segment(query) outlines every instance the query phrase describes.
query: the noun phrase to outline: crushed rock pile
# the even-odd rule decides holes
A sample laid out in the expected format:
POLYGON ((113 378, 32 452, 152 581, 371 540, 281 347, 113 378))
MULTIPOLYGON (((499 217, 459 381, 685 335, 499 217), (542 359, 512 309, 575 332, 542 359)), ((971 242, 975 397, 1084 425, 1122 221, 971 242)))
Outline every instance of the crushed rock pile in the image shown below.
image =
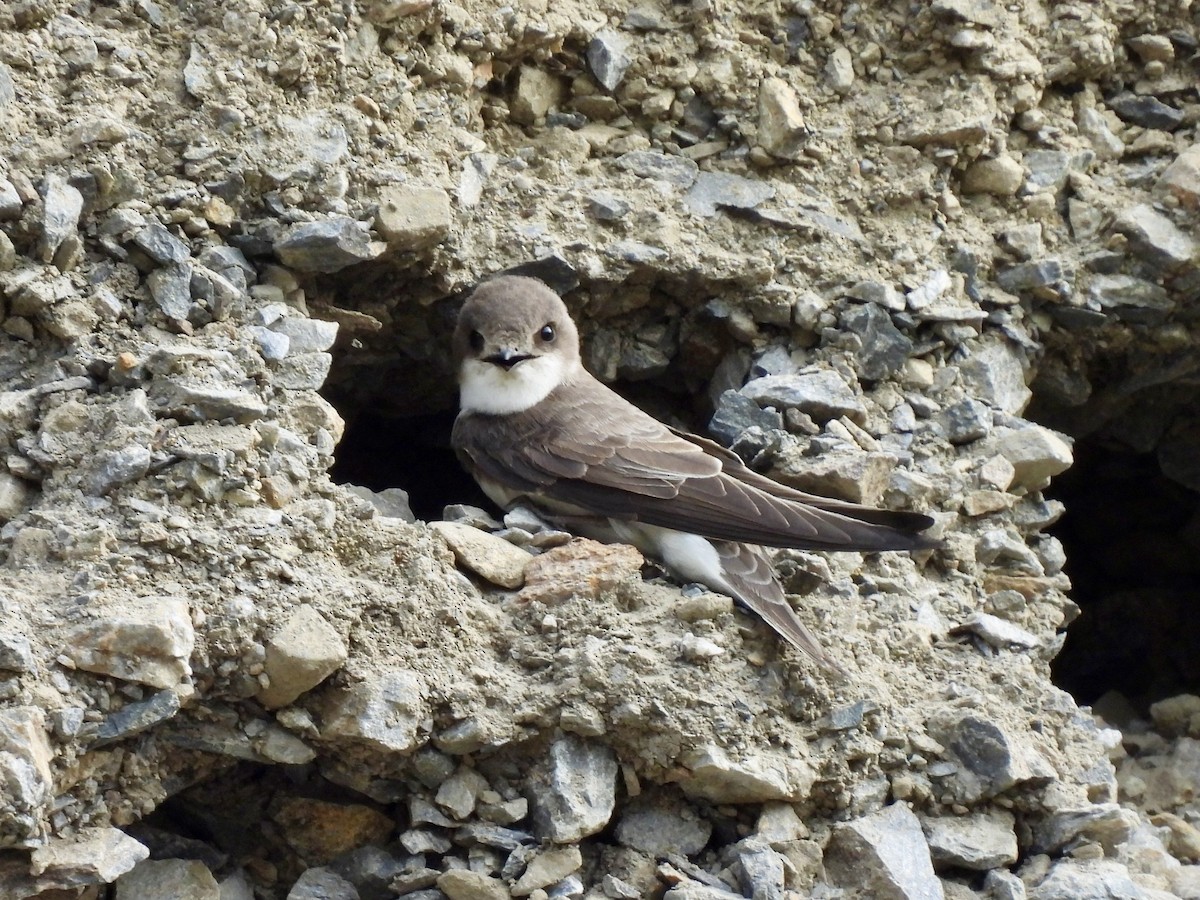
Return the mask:
MULTIPOLYGON (((1075 614, 1062 544, 1046 531, 1064 512, 1043 490, 1074 461, 1070 437, 1025 416, 1034 397, 1072 434, 1104 430, 1156 447, 1168 420, 1138 393, 1194 378, 1200 151, 1196 20, 1185 4, 1043 4, 942 0, 926 5, 658 3, 519 5, 396 0, 214 4, 14 0, 0 14, 0 895, 97 898, 637 898, 1198 898, 1195 698, 1173 698, 1148 723, 1114 708, 1111 728, 1051 683, 1049 667, 1075 614), (631 549, 573 540, 518 510, 499 520, 460 503, 438 524, 415 521, 400 490, 379 493, 330 479, 347 419, 368 408, 408 416, 453 408, 446 340, 458 300, 481 277, 501 270, 532 274, 562 291, 581 324, 591 371, 645 392, 656 413, 686 426, 700 419, 756 467, 805 490, 936 515, 942 548, 918 555, 779 553, 779 568, 807 624, 851 674, 828 678, 723 597, 666 582, 631 549)), ((1190 484, 1196 457, 1173 453, 1174 477, 1190 484)))

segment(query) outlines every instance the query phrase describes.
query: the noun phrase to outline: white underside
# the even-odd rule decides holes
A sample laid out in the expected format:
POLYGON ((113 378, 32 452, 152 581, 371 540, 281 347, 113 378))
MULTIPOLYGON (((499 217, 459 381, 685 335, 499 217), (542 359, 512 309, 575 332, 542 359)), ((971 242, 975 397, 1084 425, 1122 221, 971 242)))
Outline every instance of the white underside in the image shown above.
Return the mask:
POLYGON ((719 554, 710 541, 703 537, 657 526, 619 521, 610 519, 609 524, 613 534, 619 541, 633 544, 645 553, 661 561, 675 576, 684 581, 699 583, 723 593, 731 593, 731 588, 725 577, 719 554))
POLYGON ((498 365, 475 359, 464 359, 460 372, 460 409, 465 412, 500 415, 523 412, 539 403, 570 375, 560 354, 552 353, 522 361, 507 370, 498 365))

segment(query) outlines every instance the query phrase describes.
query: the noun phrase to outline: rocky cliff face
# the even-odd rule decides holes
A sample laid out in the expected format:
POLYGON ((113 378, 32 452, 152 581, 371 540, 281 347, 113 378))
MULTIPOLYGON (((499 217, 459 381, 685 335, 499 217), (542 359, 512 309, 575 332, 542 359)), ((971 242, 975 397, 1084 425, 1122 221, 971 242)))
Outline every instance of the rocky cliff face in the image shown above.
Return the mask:
POLYGON ((1185 696, 1145 709, 1198 675, 1184 599, 1195 577, 1195 300, 1200 289, 1197 23, 1187 4, 795 3, 485 4, 398 0, 160 4, 152 0, 14 0, 0 8, 0 887, 3 897, 233 898, 782 897, 1200 897, 1196 794, 1200 701, 1185 696), (457 303, 477 279, 502 270, 536 275, 563 293, 581 324, 590 369, 667 421, 710 432, 764 471, 810 491, 936 514, 943 548, 919 555, 780 553, 778 564, 803 618, 851 674, 828 678, 723 597, 668 583, 630 549, 575 541, 519 511, 499 522, 473 507, 443 441, 455 399, 446 346, 457 303), (1098 592, 1070 673, 1087 701, 1112 685, 1088 674, 1138 664, 1128 707, 1107 699, 1111 729, 1050 682, 1050 666, 1075 615, 1063 544, 1048 532, 1065 508, 1042 492, 1073 463, 1072 438, 1111 464, 1074 489, 1090 539, 1070 560, 1098 592), (1122 482, 1112 448, 1152 464, 1122 482))

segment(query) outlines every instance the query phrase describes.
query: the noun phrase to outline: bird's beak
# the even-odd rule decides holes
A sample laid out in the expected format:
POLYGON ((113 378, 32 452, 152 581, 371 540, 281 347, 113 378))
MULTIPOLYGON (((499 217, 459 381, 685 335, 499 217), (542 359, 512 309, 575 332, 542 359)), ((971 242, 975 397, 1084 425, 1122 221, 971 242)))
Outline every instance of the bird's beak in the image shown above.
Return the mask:
POLYGON ((515 348, 509 347, 503 347, 497 352, 486 358, 484 361, 498 365, 506 370, 510 370, 518 363, 532 357, 527 354, 521 354, 515 348))

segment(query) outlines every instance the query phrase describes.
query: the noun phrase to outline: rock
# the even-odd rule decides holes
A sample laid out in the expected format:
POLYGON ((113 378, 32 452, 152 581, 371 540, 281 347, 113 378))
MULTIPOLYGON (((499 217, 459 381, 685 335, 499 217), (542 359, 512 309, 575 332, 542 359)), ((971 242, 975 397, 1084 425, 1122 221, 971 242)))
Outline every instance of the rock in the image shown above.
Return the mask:
MULTIPOLYGON (((38 877, 39 885, 43 889, 68 891, 90 885, 109 884, 144 863, 150 852, 144 845, 114 827, 86 828, 70 838, 55 838, 34 850, 29 860, 29 873, 38 877)), ((146 900, 157 900, 164 895, 145 894, 146 900)), ((121 898, 121 887, 118 881, 117 896, 121 898)), ((142 896, 126 893, 126 898, 142 896)))
POLYGON ((202 900, 221 900, 220 888, 210 870, 201 861, 176 859, 154 860, 145 859, 116 881, 115 900, 202 900))
POLYGON ((1089 143, 1097 158, 1101 160, 1116 160, 1124 156, 1125 144, 1110 128, 1103 114, 1092 107, 1080 106, 1076 116, 1076 122, 1079 132, 1089 143))
POLYGON ((1045 259, 1008 266, 997 272, 996 281, 1004 290, 1013 293, 1036 293, 1047 288, 1055 288, 1051 293, 1051 297, 1062 293, 1057 286, 1066 282, 1066 274, 1060 261, 1056 259, 1045 259))
POLYGON ((90 480, 89 492, 95 496, 104 496, 121 485, 138 480, 148 473, 151 461, 150 449, 135 443, 115 450, 104 450, 97 455, 90 480))
POLYGON ((180 264, 188 260, 191 254, 189 246, 169 231, 158 220, 150 219, 147 224, 133 235, 133 243, 139 247, 155 262, 161 265, 170 264, 180 264))
POLYGON ((766 376, 751 380, 741 389, 741 393, 760 405, 784 409, 795 408, 807 414, 820 423, 844 416, 860 424, 866 420, 866 410, 858 396, 836 373, 825 370, 810 370, 793 375, 766 376))
POLYGON ((258 692, 258 699, 268 710, 288 705, 300 696, 315 687, 344 664, 348 656, 348 649, 342 637, 313 606, 302 605, 293 612, 266 643, 264 671, 269 680, 269 685, 258 692))
POLYGON ((163 314, 174 320, 186 321, 192 309, 192 295, 191 291, 192 269, 190 263, 172 263, 154 270, 147 277, 147 284, 152 298, 163 314))
POLYGON ((1025 741, 994 721, 975 715, 964 715, 960 712, 945 711, 932 717, 927 726, 930 736, 942 744, 951 758, 958 763, 958 768, 947 786, 952 788, 959 801, 968 804, 1000 794, 1017 785, 1039 786, 1048 783, 1056 774, 1047 762, 1025 741))
POLYGON ((105 718, 96 732, 95 739, 98 745, 115 742, 150 729, 172 718, 180 710, 180 698, 174 690, 163 689, 142 700, 130 703, 105 718))
POLYGON ((1055 854, 1080 842, 1092 842, 1102 845, 1108 854, 1116 853, 1116 846, 1127 842, 1140 821, 1136 811, 1125 809, 1115 803, 1101 803, 1073 808, 1056 809, 1034 824, 1032 846, 1033 852, 1055 854))
POLYGON ((628 215, 632 206, 622 198, 614 194, 602 191, 593 191, 586 196, 587 208, 590 215, 598 221, 609 223, 619 221, 628 215))
POLYGON ((287 900, 360 900, 360 894, 352 883, 331 869, 324 867, 314 867, 306 870, 294 884, 287 895, 287 900))
MULTIPOLYGON (((1155 190, 1158 194, 1176 198, 1183 207, 1194 212, 1200 208, 1200 143, 1193 145, 1182 152, 1176 158, 1163 172, 1155 186, 1155 190)), ((3 218, 2 203, 0 203, 0 218, 3 218)))
POLYGON ((1113 860, 1092 860, 1078 861, 1064 858, 1054 863, 1048 875, 1039 883, 1030 887, 1028 895, 1029 900, 1147 900, 1147 895, 1131 878, 1125 866, 1113 860))
POLYGON ((899 370, 914 348, 914 343, 895 326, 889 313, 881 306, 872 303, 847 309, 841 316, 842 327, 861 338, 861 347, 855 352, 855 363, 858 376, 866 381, 878 381, 889 377, 899 370))
POLYGON ((1056 194, 1061 191, 1066 184, 1073 160, 1072 155, 1063 151, 1031 149, 1024 153, 1024 163, 1030 172, 1027 185, 1034 190, 1043 190, 1047 189, 1056 194))
MULTIPOLYGON (((363 486, 344 484, 346 490, 371 504, 381 517, 398 519, 414 524, 417 520, 411 509, 408 493, 400 488, 388 488, 377 492, 363 486)), ((451 518, 447 513, 446 518, 451 518)))
POLYGON ((493 584, 509 589, 517 589, 525 583, 526 569, 532 558, 528 552, 496 536, 467 525, 448 522, 435 522, 430 525, 446 542, 460 565, 493 584))
POLYGON ((1152 96, 1140 95, 1124 92, 1106 100, 1107 104, 1123 121, 1145 128, 1173 131, 1180 127, 1184 120, 1184 112, 1163 102, 1152 96))
POLYGON ((83 198, 81 192, 59 175, 46 175, 42 193, 44 208, 41 234, 38 245, 40 261, 50 263, 66 240, 77 236, 78 223, 83 207, 83 198))
POLYGON ((849 93, 853 85, 855 76, 852 57, 849 50, 844 47, 837 47, 829 55, 824 70, 826 81, 833 90, 842 95, 849 93))
POLYGON ((922 825, 935 869, 960 868, 975 871, 984 871, 1011 866, 1019 858, 1014 815, 1004 809, 966 815, 922 818, 922 825))
POLYGON ((613 814, 618 763, 608 746, 584 740, 574 735, 565 735, 551 745, 547 759, 530 778, 530 800, 533 806, 532 821, 539 836, 560 844, 573 843, 604 828, 613 814))
POLYGON ((754 900, 780 900, 784 897, 785 865, 782 856, 764 842, 753 838, 748 838, 738 843, 735 848, 736 857, 732 868, 736 875, 745 896, 754 900))
POLYGON ((1047 484, 1050 478, 1064 471, 1073 464, 1072 448, 1053 431, 1037 425, 1030 425, 1022 429, 1008 432, 998 439, 995 446, 996 451, 1011 463, 1014 469, 1013 484, 1028 489, 1038 489, 1047 484))
POLYGON ((900 116, 900 123, 896 131, 896 137, 901 143, 920 148, 932 144, 947 146, 966 146, 983 142, 995 112, 994 99, 989 96, 987 91, 971 84, 966 90, 957 93, 954 103, 939 108, 923 103, 918 107, 897 110, 900 116))
POLYGON ((348 738, 386 752, 409 753, 421 744, 421 727, 426 713, 422 682, 415 673, 401 669, 391 669, 376 674, 334 694, 326 701, 322 733, 327 738, 348 738))
POLYGON ((495 153, 471 153, 463 162, 461 176, 456 196, 461 207, 470 208, 477 206, 481 200, 484 188, 499 159, 495 153))
POLYGON ((771 77, 763 80, 760 85, 758 99, 758 117, 757 144, 765 151, 775 157, 788 160, 797 160, 802 154, 809 132, 799 106, 795 92, 787 82, 780 78, 771 77))
POLYGON ((798 449, 782 451, 777 457, 773 476, 800 490, 868 505, 877 505, 888 486, 896 466, 896 457, 883 453, 867 453, 856 448, 844 450, 840 448, 828 450, 813 456, 806 455, 798 449))
POLYGON ((375 220, 375 228, 385 241, 390 253, 423 251, 440 244, 449 234, 452 223, 450 196, 439 188, 402 184, 389 186, 379 191, 379 206, 375 220))
POLYGON ((951 444, 959 445, 971 442, 987 436, 990 432, 992 425, 992 412, 985 404, 973 399, 968 399, 945 408, 942 412, 942 420, 946 435, 951 444))
MULTIPOLYGON (((535 837, 523 831, 475 822, 462 825, 455 833, 456 843, 468 846, 479 844, 486 846, 499 848, 510 852, 525 845, 536 843, 535 837)), ((524 797, 520 799, 527 807, 528 802, 524 797)), ((523 819, 524 815, 518 817, 523 819)))
POLYGON ((462 820, 468 818, 474 811, 479 795, 489 789, 488 781, 475 770, 461 765, 456 772, 439 786, 434 801, 441 807, 452 814, 457 819, 462 820))
POLYGON ((1170 275, 1186 267, 1194 265, 1200 245, 1188 234, 1180 229, 1166 216, 1147 204, 1138 204, 1123 211, 1114 222, 1114 230, 1128 237, 1132 251, 1157 274, 1170 275))
POLYGON ((711 744, 688 753, 682 761, 691 774, 679 784, 685 794, 717 803, 758 803, 776 800, 799 802, 807 798, 815 780, 815 773, 806 760, 785 754, 771 755, 764 754, 748 755, 736 762, 721 748, 711 744))
POLYGON ((755 402, 736 390, 726 390, 719 398, 716 409, 708 426, 709 433, 719 441, 727 446, 733 443, 743 432, 752 427, 759 427, 767 431, 783 429, 783 415, 771 408, 763 409, 755 402))
POLYGON ((51 761, 53 757, 45 727, 45 714, 38 708, 17 706, 0 710, 0 782, 7 786, 0 798, 0 847, 21 847, 36 846, 44 840, 42 815, 45 807, 52 798, 52 782, 51 761))
POLYGON ((10 180, 0 177, 0 221, 18 219, 24 207, 20 196, 10 180))
POLYGON ((523 897, 529 895, 539 888, 545 888, 558 882, 579 869, 582 865, 582 855, 578 847, 543 851, 533 858, 520 878, 512 887, 511 892, 513 897, 523 897))
POLYGON ((518 597, 524 602, 556 603, 573 597, 596 597, 631 579, 638 578, 644 561, 642 555, 632 546, 625 544, 603 544, 585 539, 578 538, 563 546, 555 547, 533 558, 525 570, 525 586, 518 597))
POLYGON ((1010 156, 1005 155, 995 158, 978 160, 970 165, 963 174, 962 189, 965 194, 987 194, 1004 197, 1015 195, 1024 182, 1024 170, 1021 164, 1010 156))
POLYGON ((332 356, 324 352, 298 353, 289 347, 289 356, 276 365, 274 375, 275 386, 287 390, 316 390, 323 386, 332 364, 332 356))
POLYGON ((809 831, 791 804, 780 802, 768 802, 763 805, 755 825, 754 836, 770 844, 800 840, 808 836, 809 831))
POLYGON ((0 472, 0 524, 7 522, 24 512, 35 495, 35 490, 29 483, 6 472, 0 472))
POLYGON ((77 668, 159 688, 178 689, 182 681, 191 677, 189 659, 196 640, 186 599, 180 597, 158 596, 131 600, 107 612, 102 620, 78 625, 68 630, 62 652, 77 668))
POLYGON ((1013 623, 988 613, 974 612, 962 624, 950 630, 951 635, 967 633, 975 635, 991 646, 999 650, 1016 649, 1032 649, 1041 645, 1041 641, 1037 636, 1013 623))
POLYGON ((775 196, 775 188, 767 182, 721 172, 700 172, 684 198, 684 203, 693 214, 703 217, 715 216, 719 208, 752 209, 775 196))
POLYGON ((615 832, 618 843, 641 851, 658 859, 672 852, 692 857, 705 848, 712 834, 712 825, 707 820, 700 818, 692 807, 656 794, 644 794, 627 804, 621 813, 615 832))
POLYGON ((289 337, 289 353, 314 353, 329 350, 336 340, 339 325, 335 322, 327 321, 299 316, 284 316, 269 326, 271 330, 289 337))
POLYGON ((609 92, 614 92, 632 63, 628 50, 629 41, 627 37, 619 32, 609 29, 604 29, 596 33, 589 43, 586 52, 588 67, 598 82, 609 92))
POLYGON ((542 69, 531 66, 523 66, 519 68, 514 95, 509 105, 511 119, 519 125, 530 126, 545 118, 549 110, 559 107, 564 95, 564 87, 562 81, 556 76, 542 69))
POLYGON ((291 226, 275 243, 274 248, 283 263, 293 268, 308 272, 333 273, 355 264, 375 259, 385 251, 386 243, 372 241, 366 228, 360 223, 347 217, 335 216, 324 220, 291 226))
POLYGON ((36 663, 30 641, 22 635, 5 631, 0 633, 0 671, 19 672, 33 672, 36 663))
POLYGON ((1004 412, 1018 416, 1029 403, 1032 394, 1026 383, 1025 368, 1018 350, 1002 340, 994 340, 972 346, 970 356, 958 363, 960 378, 968 395, 1004 412))
POLYGON ((387 815, 366 804, 327 801, 303 796, 283 794, 271 803, 269 814, 271 822, 278 828, 282 838, 307 864, 323 866, 340 856, 366 844, 384 844, 395 831, 395 823, 387 815))
POLYGON ((509 900, 511 895, 507 886, 499 879, 481 873, 459 869, 451 869, 441 874, 437 879, 437 888, 451 900, 509 900))
POLYGON ((1105 311, 1110 311, 1121 320, 1139 324, 1160 324, 1175 310, 1176 303, 1166 289, 1150 281, 1123 274, 1098 274, 1092 276, 1087 288, 1087 298, 1105 311))
POLYGON ((833 884, 853 892, 881 900, 942 900, 944 893, 941 883, 934 873, 929 849, 917 818, 904 803, 895 803, 874 814, 847 822, 834 825, 825 857, 826 870, 833 884))
POLYGON ((656 179, 684 188, 690 187, 697 179, 700 170, 695 162, 684 157, 670 156, 657 151, 632 151, 622 155, 614 161, 617 166, 640 177, 656 179))
POLYGON ((452 848, 449 840, 441 834, 425 829, 409 829, 401 834, 398 840, 402 847, 409 853, 414 855, 435 854, 445 854, 452 848))

